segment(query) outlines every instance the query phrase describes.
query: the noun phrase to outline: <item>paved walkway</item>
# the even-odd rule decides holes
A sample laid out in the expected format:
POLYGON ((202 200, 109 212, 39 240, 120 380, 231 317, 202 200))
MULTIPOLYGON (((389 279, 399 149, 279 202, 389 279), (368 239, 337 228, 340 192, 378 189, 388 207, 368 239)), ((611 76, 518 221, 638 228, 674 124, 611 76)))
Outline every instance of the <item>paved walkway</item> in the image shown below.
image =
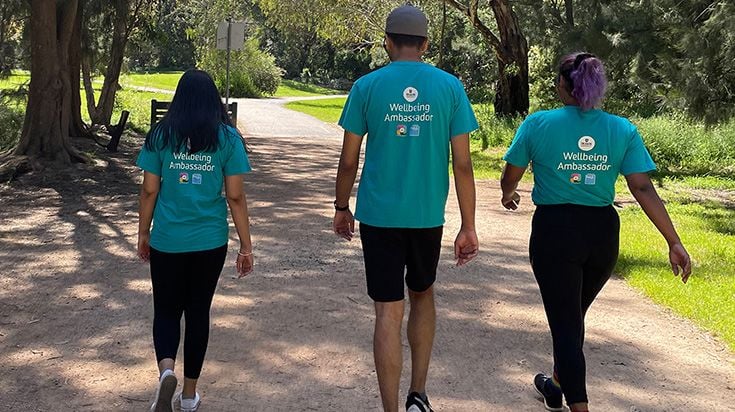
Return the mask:
POLYGON ((284 105, 289 102, 328 99, 345 96, 332 96, 299 97, 285 98, 257 99, 232 99, 238 102, 238 125, 248 136, 259 137, 269 137, 274 136, 299 139, 310 138, 329 138, 342 136, 342 130, 336 125, 325 123, 311 116, 285 108, 284 105))

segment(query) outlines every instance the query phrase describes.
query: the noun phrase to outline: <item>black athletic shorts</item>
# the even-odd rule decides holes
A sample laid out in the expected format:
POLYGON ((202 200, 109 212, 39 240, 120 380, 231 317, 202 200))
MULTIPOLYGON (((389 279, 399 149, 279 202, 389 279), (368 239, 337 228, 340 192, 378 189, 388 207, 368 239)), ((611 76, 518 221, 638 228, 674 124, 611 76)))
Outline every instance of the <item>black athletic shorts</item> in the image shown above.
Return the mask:
POLYGON ((406 286, 411 290, 417 292, 422 292, 434 285, 441 248, 441 241, 443 233, 443 227, 413 229, 409 228, 383 228, 360 223, 359 227, 364 256, 366 272, 368 294, 375 302, 390 302, 404 300, 404 273, 406 286))

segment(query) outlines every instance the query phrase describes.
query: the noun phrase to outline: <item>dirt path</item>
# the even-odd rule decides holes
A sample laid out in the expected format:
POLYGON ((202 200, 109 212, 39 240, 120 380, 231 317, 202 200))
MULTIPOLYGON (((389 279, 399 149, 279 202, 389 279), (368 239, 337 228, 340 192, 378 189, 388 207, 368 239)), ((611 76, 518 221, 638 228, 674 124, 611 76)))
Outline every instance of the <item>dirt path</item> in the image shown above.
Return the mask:
MULTIPOLYGON (((156 376, 151 339, 151 301, 147 267, 134 259, 138 171, 130 164, 140 142, 128 142, 119 155, 99 154, 98 164, 47 177, 28 175, 0 190, 0 411, 146 411, 156 376)), ((256 254, 256 273, 241 281, 233 280, 232 252, 215 297, 211 343, 201 382, 202 411, 333 411, 378 410, 379 403, 371 354, 372 306, 365 293, 359 242, 344 243, 331 234, 333 183, 340 141, 337 133, 315 138, 265 136, 272 126, 259 131, 251 124, 254 172, 247 178, 256 254)), ((518 213, 506 213, 497 206, 497 183, 479 182, 478 230, 484 250, 476 261, 461 270, 451 265, 451 242, 459 224, 455 197, 450 198, 438 287, 438 327, 429 391, 437 411, 542 411, 529 383, 533 374, 550 366, 549 338, 538 294, 527 261, 526 246, 532 209, 525 204, 518 213)), ((596 411, 729 411, 735 403, 734 356, 709 335, 652 303, 616 278, 607 287, 589 315, 587 348, 590 392, 596 411)), ((272 124, 294 123, 302 117, 288 111, 266 110, 272 124)))

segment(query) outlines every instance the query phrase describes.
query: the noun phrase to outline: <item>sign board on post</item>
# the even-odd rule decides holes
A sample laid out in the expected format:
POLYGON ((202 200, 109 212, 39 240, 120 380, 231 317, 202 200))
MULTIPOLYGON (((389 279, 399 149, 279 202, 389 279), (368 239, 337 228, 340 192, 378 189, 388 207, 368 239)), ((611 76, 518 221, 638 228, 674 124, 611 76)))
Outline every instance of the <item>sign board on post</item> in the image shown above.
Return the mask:
POLYGON ((229 17, 227 20, 218 24, 217 31, 217 49, 227 51, 226 76, 226 99, 225 104, 229 106, 230 78, 230 54, 231 50, 238 50, 242 49, 244 45, 245 29, 245 22, 233 22, 229 17))
POLYGON ((245 22, 233 22, 229 23, 226 21, 218 23, 217 32, 217 50, 227 50, 228 39, 228 24, 231 24, 230 29, 230 50, 239 50, 243 48, 244 44, 246 25, 245 27, 245 22))

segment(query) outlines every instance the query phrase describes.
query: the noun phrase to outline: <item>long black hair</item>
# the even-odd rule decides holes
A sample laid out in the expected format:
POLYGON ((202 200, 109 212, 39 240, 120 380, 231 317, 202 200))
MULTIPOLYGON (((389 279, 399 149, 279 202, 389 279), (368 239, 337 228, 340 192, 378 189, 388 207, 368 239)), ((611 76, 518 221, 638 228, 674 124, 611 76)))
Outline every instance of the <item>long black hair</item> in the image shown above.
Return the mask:
POLYGON ((179 81, 174 97, 166 114, 161 121, 152 127, 146 137, 145 148, 151 151, 161 150, 170 147, 173 151, 180 152, 185 146, 188 153, 205 152, 213 152, 219 148, 219 133, 226 126, 232 126, 230 118, 212 78, 209 74, 201 70, 192 69, 186 71, 179 81))

